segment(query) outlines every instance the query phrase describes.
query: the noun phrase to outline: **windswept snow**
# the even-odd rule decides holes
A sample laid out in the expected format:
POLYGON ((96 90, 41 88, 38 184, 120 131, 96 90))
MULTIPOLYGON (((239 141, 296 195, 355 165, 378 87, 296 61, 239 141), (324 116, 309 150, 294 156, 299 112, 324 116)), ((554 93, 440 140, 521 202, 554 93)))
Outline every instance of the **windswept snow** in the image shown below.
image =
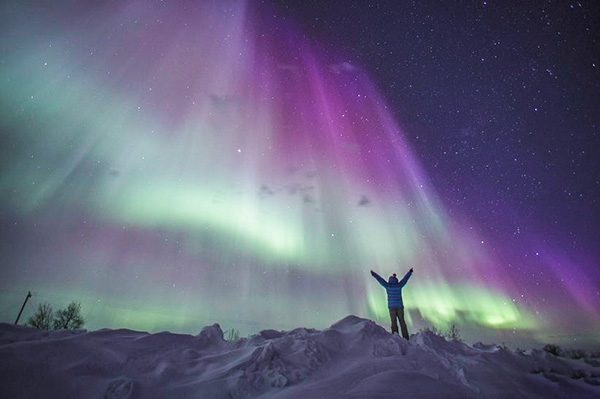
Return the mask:
POLYGON ((429 331, 413 335, 410 342, 390 333, 370 320, 349 316, 323 331, 301 328, 285 332, 266 330, 254 336, 231 342, 225 341, 219 324, 206 327, 196 336, 175 334, 166 332, 151 334, 123 329, 86 332, 58 331, 49 332, 0 323, 0 397, 5 398, 260 398, 524 398, 600 398, 600 359, 569 359, 556 357, 541 350, 518 353, 493 345, 476 344, 472 347, 456 341, 447 341, 429 331))

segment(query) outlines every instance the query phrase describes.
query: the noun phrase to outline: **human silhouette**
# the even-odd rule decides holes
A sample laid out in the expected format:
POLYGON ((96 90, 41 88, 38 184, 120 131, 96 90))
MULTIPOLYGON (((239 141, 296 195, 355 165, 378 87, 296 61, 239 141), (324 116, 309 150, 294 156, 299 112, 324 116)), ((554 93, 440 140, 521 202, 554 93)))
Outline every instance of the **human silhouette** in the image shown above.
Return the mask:
POLYGON ((403 338, 408 340, 409 336, 404 317, 404 309, 401 291, 413 273, 412 267, 399 282, 395 273, 391 276, 387 282, 380 276, 371 269, 371 275, 386 289, 388 301, 388 305, 391 322, 391 327, 392 333, 398 333, 398 327, 397 320, 400 320, 400 326, 403 338))

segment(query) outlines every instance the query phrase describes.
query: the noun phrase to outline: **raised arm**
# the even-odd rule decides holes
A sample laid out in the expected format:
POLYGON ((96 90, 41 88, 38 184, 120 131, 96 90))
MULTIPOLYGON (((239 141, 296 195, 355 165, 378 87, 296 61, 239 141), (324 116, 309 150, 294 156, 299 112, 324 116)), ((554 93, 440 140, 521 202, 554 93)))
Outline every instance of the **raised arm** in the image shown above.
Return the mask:
POLYGON ((404 286, 412 275, 413 271, 413 269, 411 268, 402 279, 399 283, 402 286, 404 286))
POLYGON ((383 287, 387 287, 387 282, 380 276, 375 272, 371 270, 371 274, 383 287))

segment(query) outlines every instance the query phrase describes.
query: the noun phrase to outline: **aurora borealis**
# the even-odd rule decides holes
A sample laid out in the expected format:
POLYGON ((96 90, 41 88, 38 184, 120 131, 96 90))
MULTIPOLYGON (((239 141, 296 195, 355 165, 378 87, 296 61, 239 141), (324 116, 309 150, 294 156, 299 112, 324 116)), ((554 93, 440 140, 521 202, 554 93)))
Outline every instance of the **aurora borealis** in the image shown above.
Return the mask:
MULTIPOLYGON (((431 160, 403 126, 401 112, 396 112, 367 66, 351 61, 343 50, 329 51, 326 37, 311 37, 301 25, 281 16, 279 7, 251 1, 182 1, 171 4, 131 0, 90 5, 76 2, 59 6, 32 1, 2 5, 0 81, 1 172, 0 180, 2 320, 11 322, 28 289, 35 295, 23 317, 27 318, 37 303, 50 302, 56 307, 72 300, 81 301, 87 328, 115 327, 193 332, 213 322, 251 334, 262 328, 325 327, 348 314, 374 318, 384 326, 388 325, 385 294, 368 273, 372 268, 384 276, 414 268, 416 272, 403 291, 410 331, 433 324, 443 329, 456 322, 468 338, 501 340, 505 342, 562 340, 598 344, 600 340, 600 277, 596 250, 562 245, 561 237, 499 195, 505 227, 519 219, 518 238, 494 232, 479 211, 453 208, 446 199, 455 187, 437 185, 429 173, 431 160)), ((598 230, 594 224, 591 229, 581 225, 582 243, 592 242, 598 230)), ((499 208, 482 202, 480 206, 496 213, 499 208)))

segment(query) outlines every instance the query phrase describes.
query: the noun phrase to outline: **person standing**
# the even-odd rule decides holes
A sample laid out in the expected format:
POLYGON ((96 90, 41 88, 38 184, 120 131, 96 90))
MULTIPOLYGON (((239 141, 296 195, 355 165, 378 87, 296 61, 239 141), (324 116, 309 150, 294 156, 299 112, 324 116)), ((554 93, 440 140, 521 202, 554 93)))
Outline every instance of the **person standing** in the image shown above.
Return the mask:
POLYGON ((388 305, 391 322, 391 327, 392 333, 398 333, 398 325, 397 321, 399 321, 403 338, 409 339, 408 329, 407 328, 404 317, 404 309, 402 297, 402 287, 404 287, 413 273, 413 269, 412 267, 400 281, 397 280, 396 273, 389 277, 387 282, 380 276, 371 269, 371 275, 386 289, 388 301, 388 305))

